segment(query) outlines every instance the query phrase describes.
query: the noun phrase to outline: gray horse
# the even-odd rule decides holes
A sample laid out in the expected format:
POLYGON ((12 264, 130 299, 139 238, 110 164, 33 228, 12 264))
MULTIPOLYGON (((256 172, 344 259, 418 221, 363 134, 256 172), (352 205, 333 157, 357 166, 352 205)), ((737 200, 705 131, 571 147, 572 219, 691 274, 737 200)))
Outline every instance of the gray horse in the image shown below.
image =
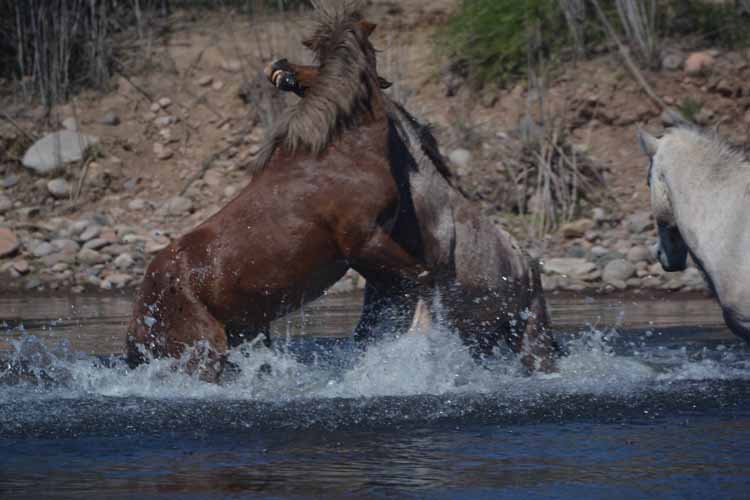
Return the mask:
POLYGON ((650 159, 648 178, 653 213, 658 229, 658 259, 667 272, 685 270, 688 252, 705 276, 723 311, 725 321, 732 332, 745 340, 750 342, 750 215, 750 161, 746 153, 731 145, 714 133, 684 125, 670 130, 661 138, 657 138, 642 130, 638 130, 638 142, 650 159))
MULTIPOLYGON (((426 331, 436 310, 432 300, 434 289, 438 292, 443 320, 455 329, 478 356, 490 354, 498 344, 505 342, 519 355, 524 366, 530 371, 553 371, 559 348, 547 329, 548 314, 541 286, 538 264, 529 258, 510 234, 498 228, 482 214, 478 206, 467 200, 455 186, 429 127, 424 125, 397 103, 386 98, 385 102, 391 126, 389 135, 388 154, 392 169, 396 173, 400 202, 390 235, 401 247, 429 270, 431 283, 417 287, 397 276, 381 272, 375 280, 368 280, 361 319, 355 331, 355 338, 364 342, 385 328, 398 332, 426 331)), ((321 70, 317 67, 295 65, 282 58, 266 67, 266 75, 277 88, 306 96, 309 88, 313 88, 321 70)), ((381 89, 390 84, 379 77, 381 89)), ((343 78, 356 81, 352 75, 343 78)))

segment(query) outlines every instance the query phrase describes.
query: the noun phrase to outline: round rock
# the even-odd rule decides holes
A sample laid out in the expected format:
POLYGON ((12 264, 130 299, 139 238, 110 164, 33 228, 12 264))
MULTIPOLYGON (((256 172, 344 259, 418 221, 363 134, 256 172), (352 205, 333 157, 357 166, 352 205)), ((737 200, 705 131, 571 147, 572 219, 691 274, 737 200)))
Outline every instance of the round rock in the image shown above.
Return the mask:
POLYGON ((69 130, 63 130, 47 135, 33 144, 26 152, 21 163, 39 174, 48 174, 61 168, 67 163, 81 160, 86 149, 92 145, 98 143, 98 138, 69 130))
POLYGON ((614 284, 616 282, 624 282, 635 274, 636 269, 634 265, 626 260, 622 259, 617 259, 609 262, 604 268, 602 275, 603 281, 610 284, 614 284))
POLYGON ((11 199, 7 196, 3 194, 0 194, 0 214, 7 212, 9 210, 13 207, 13 203, 11 199))
POLYGON ((647 262, 651 260, 651 253, 649 249, 643 246, 639 245, 631 248, 627 253, 626 257, 629 262, 634 263, 642 262, 647 262))
POLYGON ((66 198, 70 196, 72 189, 71 184, 62 178, 57 178, 49 181, 46 185, 48 192, 54 197, 59 199, 62 198, 66 198))
POLYGON ((19 248, 20 244, 18 239, 14 232, 6 228, 0 227, 0 258, 8 256, 14 254, 19 248))
POLYGON ((459 168, 463 169, 468 167, 471 160, 471 153, 465 149, 460 148, 454 150, 450 153, 449 158, 450 162, 459 168))

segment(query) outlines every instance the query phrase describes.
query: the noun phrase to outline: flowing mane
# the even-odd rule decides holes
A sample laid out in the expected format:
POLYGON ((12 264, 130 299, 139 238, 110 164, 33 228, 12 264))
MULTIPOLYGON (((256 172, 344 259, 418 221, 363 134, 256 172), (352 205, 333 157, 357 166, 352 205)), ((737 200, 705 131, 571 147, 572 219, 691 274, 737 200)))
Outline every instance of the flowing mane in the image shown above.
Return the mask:
POLYGON ((304 44, 313 51, 316 62, 320 65, 320 75, 315 85, 308 89, 302 99, 285 110, 273 126, 259 152, 255 164, 255 169, 263 169, 278 147, 290 154, 300 151, 318 155, 343 131, 358 126, 372 109, 372 99, 379 91, 375 51, 368 39, 369 34, 360 23, 362 19, 356 9, 359 2, 341 1, 326 5, 314 0, 314 18, 315 28, 313 34, 304 44))

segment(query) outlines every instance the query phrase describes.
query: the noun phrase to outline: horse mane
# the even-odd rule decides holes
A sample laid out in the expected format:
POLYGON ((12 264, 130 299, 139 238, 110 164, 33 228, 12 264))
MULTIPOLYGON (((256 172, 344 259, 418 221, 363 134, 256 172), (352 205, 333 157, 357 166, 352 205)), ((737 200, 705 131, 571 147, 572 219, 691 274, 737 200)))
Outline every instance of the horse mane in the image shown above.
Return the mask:
MULTIPOLYGON (((406 124, 414 133, 420 150, 435 167, 438 172, 449 184, 453 186, 453 175, 439 149, 438 143, 432 132, 432 127, 428 124, 423 124, 399 103, 389 100, 388 113, 389 118, 398 131, 401 139, 410 151, 413 146, 410 133, 406 129, 406 124)), ((417 168, 422 165, 418 158, 415 158, 417 164, 417 168)))
POLYGON ((750 163, 750 148, 747 146, 738 145, 731 142, 719 134, 717 130, 713 129, 708 129, 689 123, 680 123, 680 124, 668 130, 666 135, 686 135, 693 139, 697 137, 703 142, 706 149, 706 154, 717 158, 718 163, 727 164, 725 163, 735 164, 750 163))
POLYGON ((255 169, 262 169, 267 165, 278 147, 290 155, 300 151, 316 155, 321 153, 338 135, 361 124, 365 116, 372 112, 372 99, 379 91, 375 52, 368 39, 368 35, 358 23, 362 19, 357 10, 359 3, 348 0, 328 2, 324 5, 320 0, 314 0, 314 32, 307 45, 313 52, 315 60, 320 65, 320 74, 313 86, 306 90, 304 97, 295 104, 285 109, 272 127, 255 161, 255 169))

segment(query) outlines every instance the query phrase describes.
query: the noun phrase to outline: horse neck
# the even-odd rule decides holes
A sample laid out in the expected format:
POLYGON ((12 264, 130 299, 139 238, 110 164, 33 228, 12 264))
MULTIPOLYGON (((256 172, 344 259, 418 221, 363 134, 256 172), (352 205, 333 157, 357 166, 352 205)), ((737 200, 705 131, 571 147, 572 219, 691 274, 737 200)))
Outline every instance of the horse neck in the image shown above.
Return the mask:
POLYGON ((396 166, 395 174, 402 193, 402 199, 407 199, 410 206, 401 208, 411 215, 402 218, 395 229, 407 240, 414 234, 416 224, 419 234, 415 235, 420 241, 409 241, 416 251, 423 254, 425 261, 432 265, 447 264, 451 257, 454 233, 453 209, 455 198, 455 190, 439 170, 423 147, 420 136, 420 132, 411 121, 411 116, 406 114, 405 110, 394 108, 389 111, 397 123, 393 132, 397 142, 395 150, 404 147, 403 151, 394 153, 401 157, 392 158, 391 164, 396 166))
POLYGON ((737 170, 719 170, 730 166, 704 164, 711 159, 702 158, 700 154, 681 154, 680 158, 689 158, 682 163, 674 161, 665 172, 665 180, 667 184, 675 220, 685 242, 697 261, 712 278, 717 289, 723 288, 721 268, 728 265, 735 267, 735 271, 750 278, 750 265, 743 269, 740 258, 750 247, 750 220, 746 215, 750 199, 747 177, 737 170))

